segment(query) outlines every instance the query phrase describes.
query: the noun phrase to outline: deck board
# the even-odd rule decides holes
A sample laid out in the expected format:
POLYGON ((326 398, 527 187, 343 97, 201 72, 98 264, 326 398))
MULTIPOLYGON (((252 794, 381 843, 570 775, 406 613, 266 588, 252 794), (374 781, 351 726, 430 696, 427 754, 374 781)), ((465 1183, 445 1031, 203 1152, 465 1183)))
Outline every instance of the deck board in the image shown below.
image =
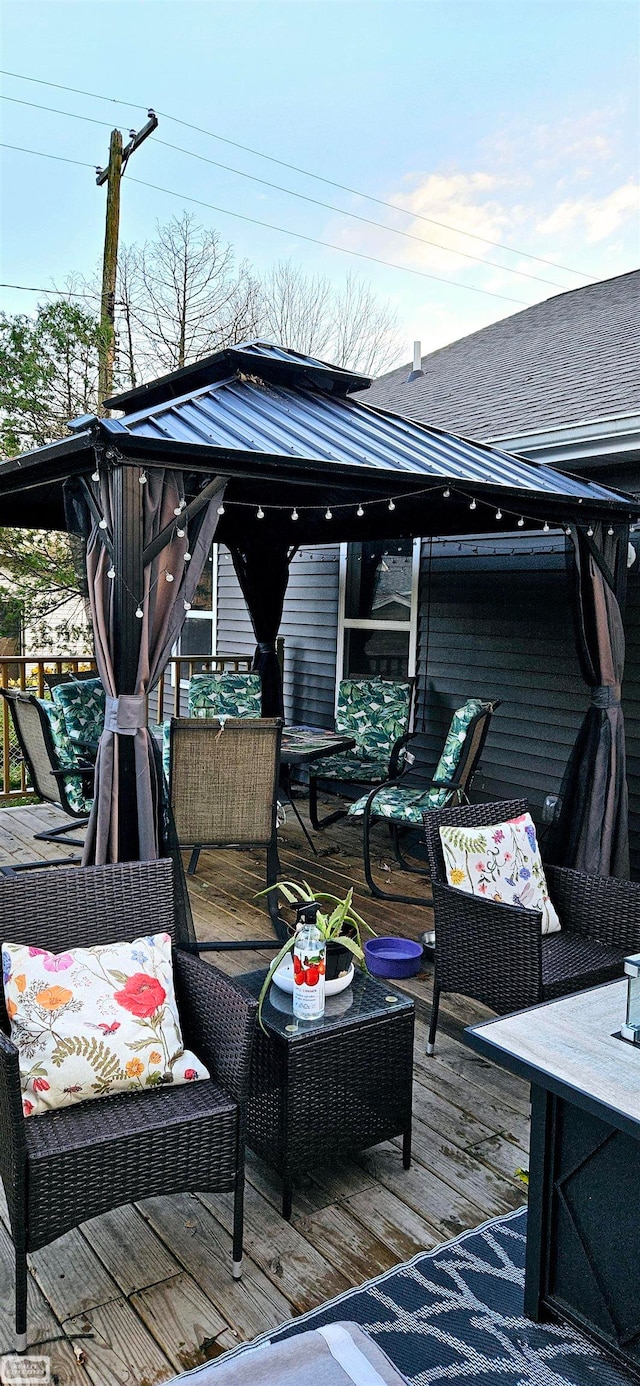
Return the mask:
MULTIPOLYGON (((528 1090, 523 1083, 470 1052, 462 1040, 464 1026, 489 1018, 485 1008, 465 998, 443 996, 437 1054, 428 1059, 424 1051, 432 988, 431 968, 405 984, 417 1007, 414 1097, 415 1127, 413 1169, 404 1172, 397 1140, 359 1154, 310 1167, 294 1184, 292 1223, 284 1223, 279 1212, 280 1186, 276 1175, 248 1151, 245 1275, 238 1283, 230 1275, 230 1196, 180 1194, 170 1198, 153 1198, 89 1222, 31 1258, 31 1340, 50 1353, 59 1386, 130 1386, 130 1381, 163 1382, 181 1369, 210 1358, 439 1241, 525 1202, 526 1194, 517 1172, 528 1165, 528 1090)), ((377 933, 418 936, 431 922, 430 908, 372 900, 363 879, 359 822, 341 822, 315 838, 321 855, 314 858, 290 813, 279 839, 283 878, 302 879, 340 894, 353 884, 355 904, 377 933)), ((203 853, 190 892, 198 938, 271 938, 270 920, 256 894, 264 885, 264 860, 259 852, 230 850, 203 853)), ((28 804, 0 811, 0 865, 41 859, 44 866, 70 854, 64 844, 34 842, 32 833, 65 821, 56 808, 28 804)), ((12 1266, 5 1200, 0 1200, 0 1354, 11 1349, 12 1266)), ((429 900, 428 882, 399 872, 381 834, 375 861, 381 885, 429 900)), ((204 955, 232 976, 270 963, 274 951, 204 955)))

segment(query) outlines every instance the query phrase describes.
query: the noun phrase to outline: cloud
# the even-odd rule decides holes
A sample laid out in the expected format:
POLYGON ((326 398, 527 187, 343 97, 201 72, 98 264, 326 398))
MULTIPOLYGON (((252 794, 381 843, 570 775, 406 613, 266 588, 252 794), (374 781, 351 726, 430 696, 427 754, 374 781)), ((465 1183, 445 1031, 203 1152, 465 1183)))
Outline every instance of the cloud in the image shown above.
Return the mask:
POLYGON ((544 236, 561 234, 581 226, 587 243, 596 243, 605 240, 615 232, 626 222, 640 213, 640 185, 631 180, 599 198, 586 198, 562 201, 549 215, 538 222, 536 230, 544 236))

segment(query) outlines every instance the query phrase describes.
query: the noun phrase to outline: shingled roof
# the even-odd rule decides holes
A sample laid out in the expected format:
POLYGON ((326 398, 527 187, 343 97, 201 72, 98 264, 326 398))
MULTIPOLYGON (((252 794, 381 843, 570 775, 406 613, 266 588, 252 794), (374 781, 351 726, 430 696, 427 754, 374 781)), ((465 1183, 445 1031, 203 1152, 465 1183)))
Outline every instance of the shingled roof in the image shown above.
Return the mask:
POLYGON ((395 411, 420 422, 486 440, 520 436, 536 430, 591 421, 640 410, 640 271, 635 271, 557 295, 450 344, 422 358, 424 375, 407 384, 410 363, 375 381, 362 397, 368 404, 395 411))

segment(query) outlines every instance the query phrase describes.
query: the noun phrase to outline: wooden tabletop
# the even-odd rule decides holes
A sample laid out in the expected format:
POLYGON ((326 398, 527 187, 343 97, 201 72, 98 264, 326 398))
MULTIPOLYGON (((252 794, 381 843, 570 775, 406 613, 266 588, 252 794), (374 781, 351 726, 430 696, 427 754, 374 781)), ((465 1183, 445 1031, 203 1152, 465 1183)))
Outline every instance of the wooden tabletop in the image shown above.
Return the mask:
POLYGON ((619 980, 467 1029, 465 1035, 470 1047, 532 1082, 555 1092, 640 1138, 640 1048, 614 1036, 625 1019, 627 980, 619 980))

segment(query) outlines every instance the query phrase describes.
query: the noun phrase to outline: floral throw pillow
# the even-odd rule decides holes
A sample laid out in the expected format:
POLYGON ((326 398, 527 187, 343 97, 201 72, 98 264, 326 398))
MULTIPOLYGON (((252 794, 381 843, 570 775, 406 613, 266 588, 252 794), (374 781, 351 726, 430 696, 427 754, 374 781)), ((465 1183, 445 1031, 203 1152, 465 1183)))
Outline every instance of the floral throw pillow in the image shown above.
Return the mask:
POLYGON ((540 911, 542 915, 542 934, 560 931, 560 921, 549 895, 533 822, 528 813, 511 820, 483 828, 441 826, 439 830, 449 884, 465 892, 503 903, 540 911))
POLYGON ((18 1049, 24 1114, 27 1118, 102 1096, 209 1078, 209 1072, 195 1055, 184 1049, 174 989, 170 935, 161 933, 128 942, 74 949, 56 954, 40 948, 5 942, 2 946, 4 995, 11 1026, 11 1039, 18 1049))

